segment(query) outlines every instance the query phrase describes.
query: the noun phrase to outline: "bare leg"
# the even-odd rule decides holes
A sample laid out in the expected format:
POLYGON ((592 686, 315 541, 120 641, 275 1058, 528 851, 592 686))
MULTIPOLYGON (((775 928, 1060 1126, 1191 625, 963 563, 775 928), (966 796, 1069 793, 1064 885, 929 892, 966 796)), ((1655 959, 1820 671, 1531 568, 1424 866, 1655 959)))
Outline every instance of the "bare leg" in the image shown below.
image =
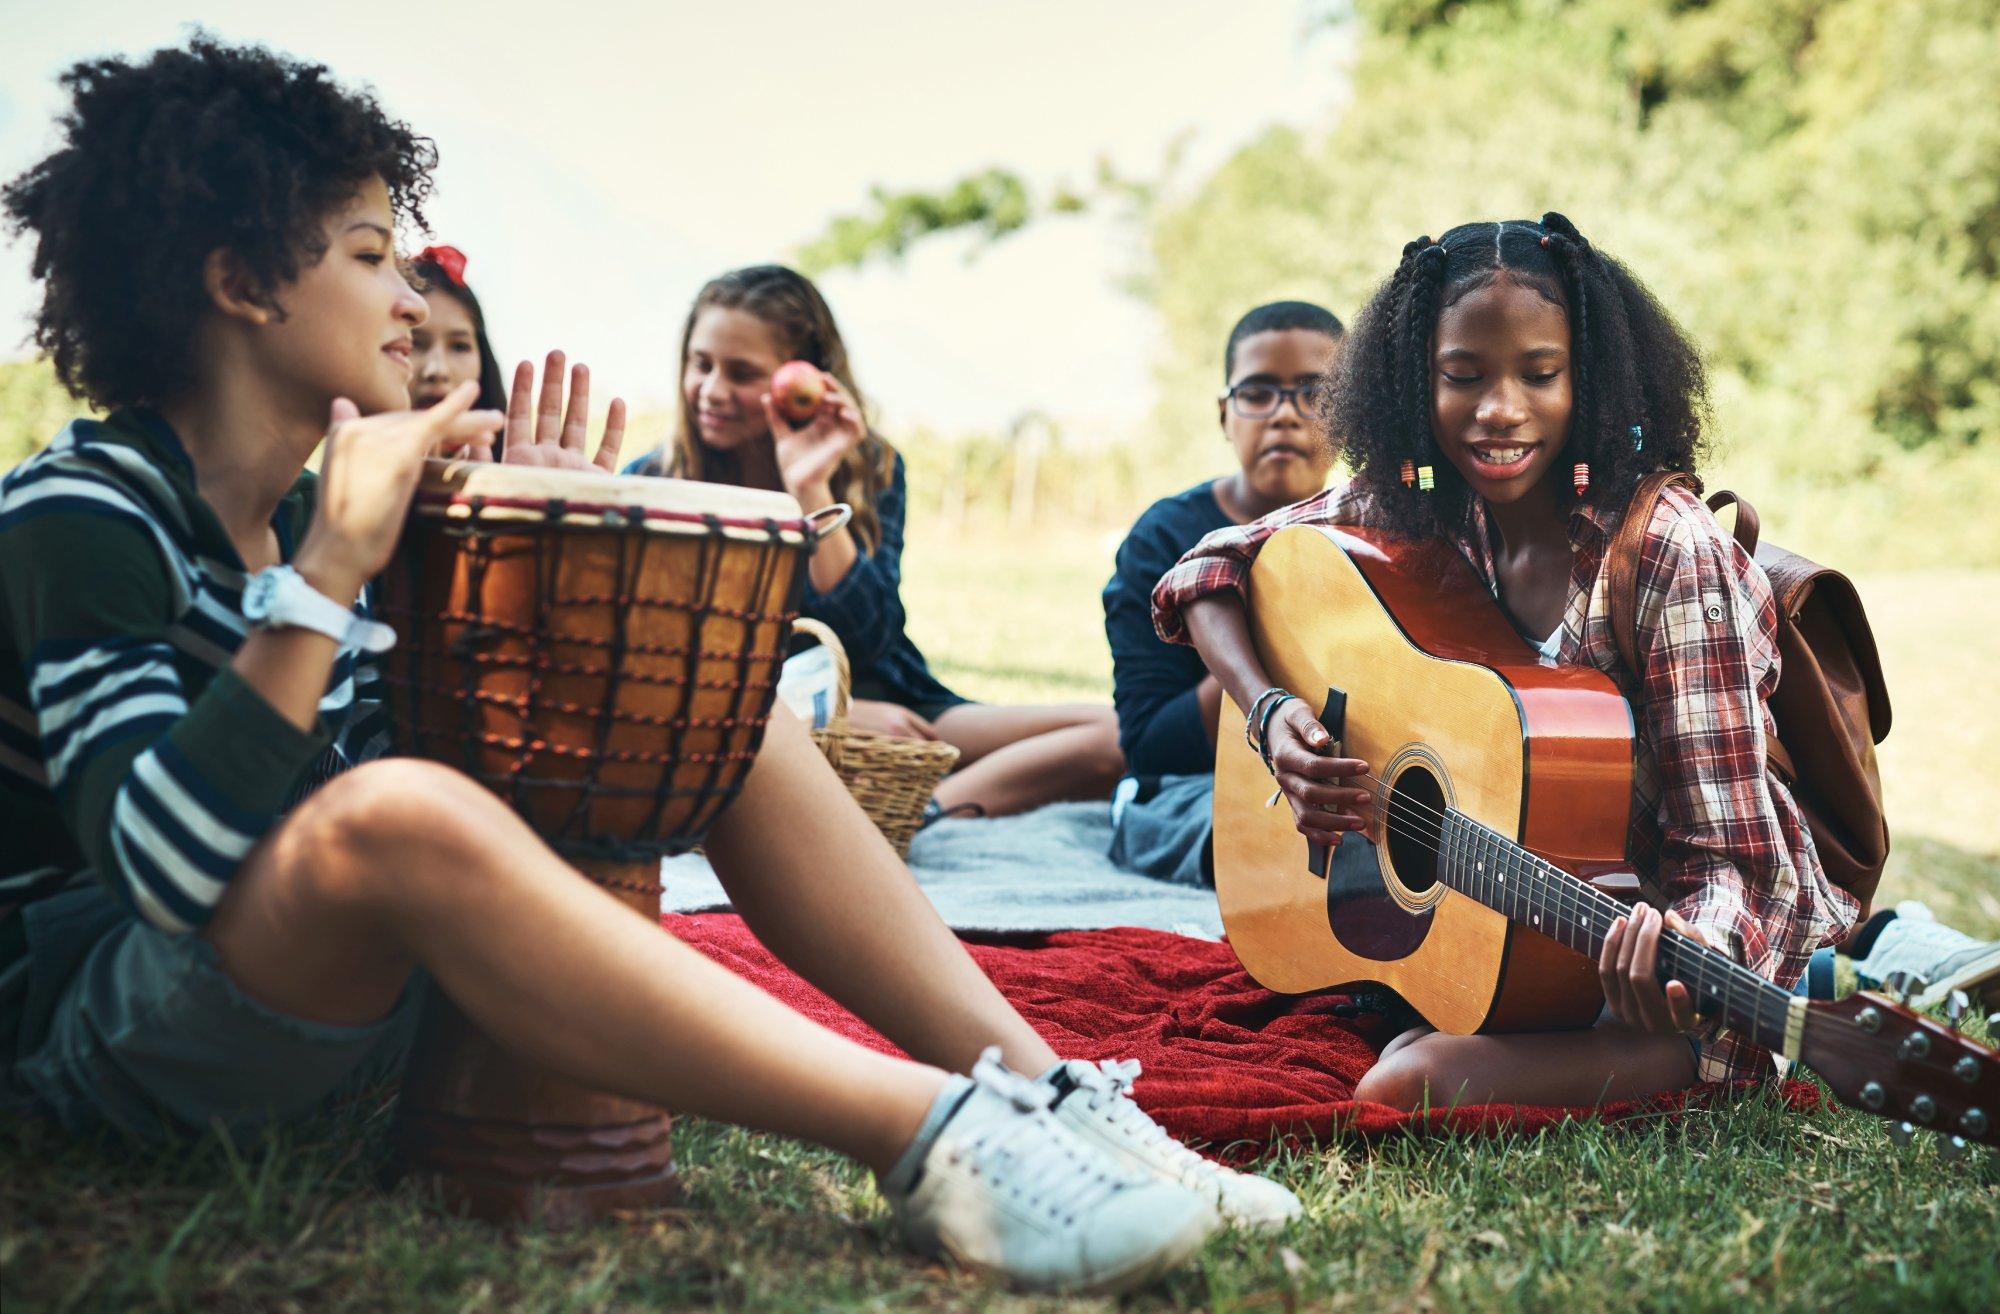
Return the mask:
POLYGON ((331 782, 297 809, 246 859, 207 930, 226 971, 250 995, 295 1016, 350 1026, 380 1017, 392 1006, 415 966, 424 966, 458 1005, 495 1039, 579 1081, 683 1111, 806 1138, 846 1153, 881 1171, 895 1162, 945 1080, 938 1070, 881 1056, 820 1028, 672 937, 572 871, 497 799, 456 772, 421 762, 392 760, 361 767, 331 782))
POLYGON ((712 829, 705 848, 735 907, 756 934, 785 962, 914 1056, 952 1071, 967 1071, 985 1045, 999 1044, 1010 1068, 1032 1076, 1046 1070, 1058 1057, 981 972, 881 835, 853 801, 795 717, 779 706, 743 791, 712 829))
POLYGON ((979 803, 989 815, 1009 815, 1059 800, 1107 798, 1124 769, 1115 714, 1110 708, 1082 705, 1042 707, 1004 707, 969 704, 947 709, 934 723, 941 738, 961 749, 960 766, 935 791, 939 803, 949 808, 965 803, 979 803))
POLYGON ((1696 1076, 1690 1044, 1684 1037, 1647 1034, 1608 1019, 1581 1031, 1458 1036, 1420 1027, 1396 1037, 1357 1085, 1355 1098, 1407 1109, 1489 1103, 1509 1103, 1556 1106, 1586 1106, 1647 1096, 1692 1085, 1696 1076))

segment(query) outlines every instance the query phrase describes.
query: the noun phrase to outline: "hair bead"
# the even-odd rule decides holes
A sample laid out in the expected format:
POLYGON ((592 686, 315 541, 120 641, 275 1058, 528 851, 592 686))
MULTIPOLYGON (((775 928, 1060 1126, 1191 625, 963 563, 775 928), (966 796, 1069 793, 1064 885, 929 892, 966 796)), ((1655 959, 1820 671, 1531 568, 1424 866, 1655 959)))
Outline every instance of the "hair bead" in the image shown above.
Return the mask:
POLYGON ((1433 466, 1426 464, 1417 469, 1417 484, 1420 491, 1425 492, 1432 492, 1435 486, 1435 476, 1433 466))
POLYGON ((1590 470, 1588 462, 1579 461, 1573 466, 1572 477, 1573 487, 1576 495, 1580 498, 1586 493, 1590 485, 1590 470))
POLYGON ((1414 460, 1405 458, 1401 463, 1400 470, 1401 482, 1405 488, 1413 487, 1416 480, 1416 466, 1414 460))

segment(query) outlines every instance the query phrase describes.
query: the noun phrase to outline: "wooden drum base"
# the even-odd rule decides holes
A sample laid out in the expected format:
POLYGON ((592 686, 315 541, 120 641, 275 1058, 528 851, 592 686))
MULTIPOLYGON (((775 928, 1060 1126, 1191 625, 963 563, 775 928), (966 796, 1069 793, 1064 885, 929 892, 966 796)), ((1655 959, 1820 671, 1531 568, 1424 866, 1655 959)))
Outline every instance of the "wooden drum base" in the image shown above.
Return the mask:
MULTIPOLYGON (((562 1226, 599 1219, 617 1211, 670 1205, 679 1199, 680 1187, 671 1153, 668 1114, 658 1106, 584 1087, 504 1048, 476 1028, 442 992, 433 992, 407 1071, 395 1140, 405 1171, 434 1182, 448 1207, 484 1220, 562 1226)), ((658 863, 620 864, 580 862, 580 870, 653 922, 659 919, 658 863)))

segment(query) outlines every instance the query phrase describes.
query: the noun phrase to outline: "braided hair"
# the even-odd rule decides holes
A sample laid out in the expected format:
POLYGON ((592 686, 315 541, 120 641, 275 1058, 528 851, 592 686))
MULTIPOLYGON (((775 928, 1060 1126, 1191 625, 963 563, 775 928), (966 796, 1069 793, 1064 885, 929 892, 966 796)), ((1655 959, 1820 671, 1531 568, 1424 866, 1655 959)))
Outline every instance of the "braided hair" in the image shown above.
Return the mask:
POLYGON ((1704 372, 1694 345, 1646 288, 1619 262, 1594 248, 1565 216, 1552 212, 1537 221, 1517 220, 1460 225, 1433 242, 1427 235, 1405 245, 1395 272, 1375 293, 1356 321, 1321 412, 1329 433, 1339 435, 1358 484, 1378 497, 1391 526, 1410 534, 1430 534, 1464 526, 1471 510, 1472 491, 1438 451, 1433 425, 1431 355, 1441 313, 1466 296, 1506 277, 1563 309, 1571 334, 1572 413, 1559 468, 1586 461, 1591 469, 1590 499, 1620 506, 1645 474, 1668 469, 1692 473, 1705 452, 1708 405, 1704 372), (1402 484, 1404 463, 1434 467, 1435 490, 1427 493, 1402 484))

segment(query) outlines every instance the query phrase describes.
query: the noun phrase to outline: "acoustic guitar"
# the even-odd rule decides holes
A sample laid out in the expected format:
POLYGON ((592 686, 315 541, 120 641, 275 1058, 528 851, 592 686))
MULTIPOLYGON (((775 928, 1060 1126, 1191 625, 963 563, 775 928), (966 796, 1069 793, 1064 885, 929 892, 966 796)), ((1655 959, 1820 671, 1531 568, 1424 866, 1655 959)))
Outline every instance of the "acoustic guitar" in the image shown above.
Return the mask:
MULTIPOLYGON (((1446 544, 1354 528, 1296 525, 1266 541, 1250 573, 1248 619, 1256 649, 1275 683, 1309 701, 1344 755, 1366 760, 1377 799, 1366 831, 1348 834, 1334 851, 1307 842, 1261 761, 1241 745, 1242 709, 1226 703, 1218 736, 1214 844, 1216 889, 1229 940, 1247 971, 1264 987, 1286 994, 1365 984, 1392 988, 1439 1030, 1459 1033, 1587 1027, 1603 1008, 1594 959, 1625 903, 1592 883, 1626 872, 1634 731, 1630 709, 1612 681, 1593 669, 1547 663, 1519 637, 1464 560, 1446 544)), ((1701 1009, 1740 1035, 1813 1069, 1846 1104, 1963 1142, 2000 1143, 2000 1055, 1956 1030, 1961 999, 1948 1026, 1877 993, 1809 1004, 1687 936, 1662 933, 1659 976, 1685 982, 1701 1009)))

